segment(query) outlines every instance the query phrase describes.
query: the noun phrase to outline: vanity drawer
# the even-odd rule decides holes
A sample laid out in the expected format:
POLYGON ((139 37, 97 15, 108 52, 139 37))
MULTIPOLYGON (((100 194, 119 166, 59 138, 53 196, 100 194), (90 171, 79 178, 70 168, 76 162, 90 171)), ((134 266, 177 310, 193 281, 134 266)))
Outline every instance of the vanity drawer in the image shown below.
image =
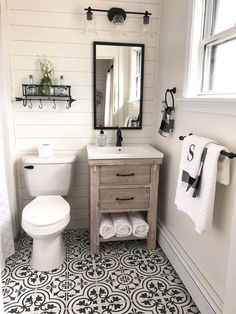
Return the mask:
POLYGON ((111 185, 138 184, 136 185, 143 184, 141 185, 149 184, 150 182, 150 165, 117 165, 113 166, 107 165, 109 166, 101 166, 100 171, 100 184, 104 185, 108 184, 111 185))
POLYGON ((126 188, 128 189, 105 189, 100 190, 100 210, 104 210, 131 209, 144 209, 149 208, 149 189, 147 188, 142 188, 132 189, 126 188))

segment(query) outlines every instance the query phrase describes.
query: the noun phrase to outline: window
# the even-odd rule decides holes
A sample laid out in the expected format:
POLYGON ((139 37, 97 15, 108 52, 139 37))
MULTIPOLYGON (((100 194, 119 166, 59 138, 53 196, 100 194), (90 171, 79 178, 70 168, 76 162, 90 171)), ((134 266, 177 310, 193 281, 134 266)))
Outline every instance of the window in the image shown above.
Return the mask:
POLYGON ((236 9, 236 0, 194 0, 194 7, 192 33, 192 48, 190 62, 195 63, 191 66, 189 80, 193 81, 189 84, 192 94, 200 96, 208 95, 213 96, 221 95, 228 96, 236 96, 236 9), (196 57, 196 52, 198 53, 196 57))
POLYGON ((141 69, 142 53, 141 48, 137 47, 136 47, 131 50, 131 71, 130 76, 131 80, 130 89, 130 95, 129 100, 132 101, 138 100, 140 99, 141 87, 141 69))

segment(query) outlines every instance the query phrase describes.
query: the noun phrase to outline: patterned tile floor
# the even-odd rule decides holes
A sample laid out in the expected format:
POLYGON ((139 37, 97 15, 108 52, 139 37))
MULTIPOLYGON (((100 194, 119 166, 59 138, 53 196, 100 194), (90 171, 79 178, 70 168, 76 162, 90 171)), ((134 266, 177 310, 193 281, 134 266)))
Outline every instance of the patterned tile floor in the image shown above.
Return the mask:
POLYGON ((67 231, 63 233, 66 250, 66 259, 61 267, 50 272, 41 272, 32 270, 29 265, 32 241, 27 235, 23 234, 16 244, 17 251, 14 256, 10 257, 7 261, 2 280, 3 284, 4 305, 6 313, 56 314, 76 314, 81 313, 90 314, 152 314, 156 313, 165 314, 200 314, 191 297, 160 247, 155 250, 146 249, 144 241, 139 240, 135 241, 113 242, 101 244, 100 254, 92 256, 89 249, 89 238, 88 231, 84 229, 67 231))

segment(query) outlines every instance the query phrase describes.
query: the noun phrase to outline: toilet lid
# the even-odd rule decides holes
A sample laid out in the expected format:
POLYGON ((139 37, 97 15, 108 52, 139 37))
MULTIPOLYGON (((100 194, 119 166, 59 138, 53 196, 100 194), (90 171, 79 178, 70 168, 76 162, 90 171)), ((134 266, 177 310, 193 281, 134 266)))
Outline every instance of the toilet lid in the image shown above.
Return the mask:
POLYGON ((57 195, 53 196, 39 196, 37 197, 27 205, 24 208, 22 214, 22 219, 25 219, 29 223, 35 226, 48 226, 56 223, 62 220, 68 216, 70 212, 70 207, 67 201, 64 200, 61 196, 57 195))

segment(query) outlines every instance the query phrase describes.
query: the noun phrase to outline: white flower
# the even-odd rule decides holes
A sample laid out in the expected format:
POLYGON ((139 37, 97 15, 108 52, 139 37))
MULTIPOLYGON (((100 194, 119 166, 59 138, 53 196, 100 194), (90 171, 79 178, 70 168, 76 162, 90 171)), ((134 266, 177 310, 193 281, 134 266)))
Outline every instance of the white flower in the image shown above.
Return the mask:
POLYGON ((54 68, 53 64, 50 60, 49 61, 45 55, 39 58, 39 60, 40 68, 42 72, 44 77, 46 77, 51 78, 54 72, 54 68))

